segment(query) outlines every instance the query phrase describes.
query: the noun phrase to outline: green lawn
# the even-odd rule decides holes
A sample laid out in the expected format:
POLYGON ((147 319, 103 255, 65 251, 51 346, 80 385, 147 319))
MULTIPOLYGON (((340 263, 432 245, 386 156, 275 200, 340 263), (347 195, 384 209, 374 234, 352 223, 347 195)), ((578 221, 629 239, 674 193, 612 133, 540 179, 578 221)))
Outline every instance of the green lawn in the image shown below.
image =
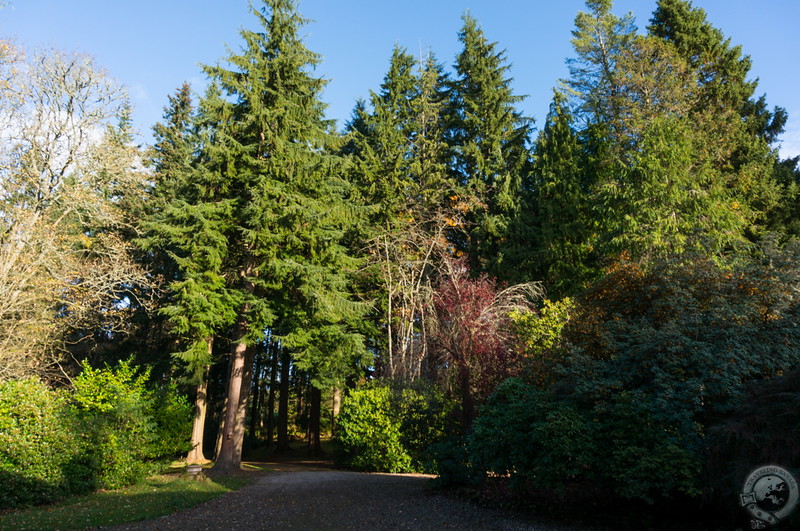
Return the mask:
POLYGON ((255 480, 254 476, 240 475, 201 481, 192 480, 176 475, 161 475, 149 479, 141 485, 118 490, 98 492, 88 495, 69 499, 57 504, 16 511, 0 515, 0 529, 78 529, 108 526, 154 518, 188 508, 249 484, 255 480))

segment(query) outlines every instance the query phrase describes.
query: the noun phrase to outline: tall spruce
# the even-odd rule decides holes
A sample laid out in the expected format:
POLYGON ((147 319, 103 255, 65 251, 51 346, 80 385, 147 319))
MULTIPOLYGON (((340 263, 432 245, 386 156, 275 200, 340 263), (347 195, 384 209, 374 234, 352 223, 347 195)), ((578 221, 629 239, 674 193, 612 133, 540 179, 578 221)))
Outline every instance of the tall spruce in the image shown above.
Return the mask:
POLYGON ((741 46, 736 46, 717 28, 710 23, 704 10, 685 0, 659 0, 648 28, 649 34, 670 44, 689 65, 697 80, 696 100, 689 116, 704 129, 706 147, 700 152, 718 172, 748 218, 748 237, 757 237, 769 221, 769 213, 778 207, 781 195, 775 176, 781 170, 777 165, 777 152, 769 147, 784 130, 787 114, 783 108, 768 109, 765 95, 755 98, 757 80, 748 79, 752 63, 751 58, 743 53, 741 46))
POLYGON ((209 102, 218 101, 219 89, 212 85, 207 93, 197 117, 193 116, 189 85, 184 84, 170 100, 164 115, 165 122, 154 126, 155 139, 153 161, 155 180, 151 201, 152 211, 143 225, 146 232, 141 245, 151 253, 166 282, 166 295, 160 306, 160 315, 166 317, 171 324, 171 332, 181 344, 172 356, 186 374, 186 381, 195 386, 195 411, 191 449, 187 462, 204 462, 203 439, 207 401, 207 379, 216 337, 234 321, 240 297, 228 284, 229 264, 228 233, 230 228, 231 204, 207 185, 205 169, 198 165, 195 155, 201 144, 209 145, 212 126, 208 121, 209 102))
POLYGON ((364 282, 363 289, 374 294, 379 303, 373 316, 379 354, 376 364, 382 376, 402 380, 419 378, 425 347, 421 305, 429 298, 432 247, 436 247, 442 238, 442 227, 448 214, 454 187, 447 171, 447 147, 445 143, 443 113, 447 95, 444 70, 431 54, 417 60, 403 49, 395 46, 388 70, 378 92, 372 92, 369 103, 358 102, 348 128, 350 142, 346 151, 352 155, 351 178, 361 189, 361 199, 372 213, 357 246, 369 250, 366 254, 375 275, 364 282))
POLYGON ((241 433, 234 425, 245 417, 236 413, 245 403, 242 385, 247 348, 262 338, 266 327, 278 321, 286 334, 281 339, 310 374, 315 385, 326 385, 328 376, 356 370, 366 354, 361 335, 353 330, 365 306, 350 300, 348 274, 356 265, 339 242, 352 217, 346 201, 349 191, 346 181, 338 177, 342 161, 329 152, 337 147, 320 98, 325 82, 311 73, 321 59, 304 46, 298 32, 306 22, 297 11, 294 0, 265 0, 260 7, 251 9, 262 29, 258 31, 240 30, 244 43, 241 53, 230 53, 224 65, 204 67, 213 82, 221 86, 223 97, 208 102, 214 128, 204 149, 202 166, 210 188, 222 194, 230 207, 229 229, 226 233, 229 251, 227 284, 238 294, 239 305, 231 339, 231 358, 222 444, 214 469, 222 473, 237 470, 241 461, 241 433))
POLYGON ((346 128, 352 137, 351 150, 354 156, 353 180, 360 189, 364 202, 372 207, 371 224, 385 229, 395 224, 400 215, 407 215, 412 191, 410 142, 414 132, 412 101, 418 89, 414 72, 416 60, 402 47, 394 46, 388 70, 378 92, 370 91, 369 109, 362 101, 354 108, 353 119, 346 128))
POLYGON ((459 34, 463 49, 457 56, 455 65, 456 75, 451 85, 450 129, 449 134, 452 150, 452 169, 455 179, 463 188, 464 192, 474 203, 470 213, 471 230, 467 247, 473 264, 495 276, 505 278, 505 247, 510 231, 511 221, 518 213, 523 182, 529 172, 530 154, 528 149, 532 120, 523 116, 515 107, 524 98, 512 92, 505 52, 497 50, 497 44, 488 41, 482 29, 471 15, 467 14, 463 18, 464 24, 459 34))
POLYGON ((534 190, 537 234, 536 241, 539 250, 536 256, 536 270, 547 285, 549 296, 554 299, 573 293, 581 288, 596 275, 596 264, 593 259, 592 250, 593 217, 586 179, 583 171, 581 146, 573 127, 573 119, 566 97, 556 90, 544 128, 537 139, 534 166, 534 190))
POLYGON ((447 100, 447 88, 448 76, 432 52, 419 58, 416 80, 416 91, 410 103, 412 113, 411 162, 411 178, 415 185, 411 199, 412 203, 412 210, 417 218, 430 220, 436 217, 435 213, 453 205, 453 196, 456 192, 456 186, 448 172, 447 164, 448 156, 448 147, 445 137, 446 129, 445 116, 447 100))

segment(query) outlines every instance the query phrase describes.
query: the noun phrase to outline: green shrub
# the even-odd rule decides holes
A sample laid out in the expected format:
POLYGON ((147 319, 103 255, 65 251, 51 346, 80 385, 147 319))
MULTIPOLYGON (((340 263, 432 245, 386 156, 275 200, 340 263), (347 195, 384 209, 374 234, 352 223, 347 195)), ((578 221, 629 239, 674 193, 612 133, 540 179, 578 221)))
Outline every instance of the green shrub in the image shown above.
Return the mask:
POLYGON ((337 425, 336 458, 339 464, 360 470, 394 472, 411 472, 428 471, 431 465, 428 448, 434 443, 445 439, 450 431, 453 403, 433 389, 408 389, 397 391, 378 382, 352 391, 344 399, 337 425))
POLYGON ((115 369, 95 369, 84 363, 82 372, 74 381, 74 390, 72 394, 72 411, 81 428, 81 433, 94 466, 99 488, 117 488, 139 482, 162 467, 165 460, 184 452, 187 448, 191 422, 191 407, 178 397, 174 387, 169 387, 159 392, 152 391, 147 385, 149 370, 140 371, 129 361, 119 363, 115 369))
POLYGON ((337 463, 359 470, 393 472, 405 472, 411 469, 411 458, 401 444, 400 421, 392 401, 392 391, 389 387, 373 385, 352 391, 344 398, 337 425, 337 463))
POLYGON ((651 404, 641 396, 625 392, 611 401, 588 405, 579 403, 517 379, 510 379, 501 384, 482 409, 468 438, 469 467, 483 474, 490 473, 509 476, 512 486, 523 490, 529 486, 559 491, 571 483, 588 481, 601 486, 621 497, 649 502, 676 494, 697 496, 700 477, 701 461, 697 445, 700 439, 696 432, 691 436, 670 425, 663 423, 658 413, 650 410, 651 404))
POLYGON ((394 394, 395 406, 399 411, 401 440, 401 444, 412 460, 412 470, 419 472, 436 472, 430 453, 431 446, 447 439, 459 429, 455 413, 456 403, 435 388, 421 386, 415 389, 409 388, 394 394))
POLYGON ((192 447, 190 437, 194 412, 194 407, 179 391, 175 383, 171 382, 158 387, 153 393, 152 408, 152 414, 156 424, 156 432, 157 436, 153 446, 152 453, 156 458, 161 459, 175 458, 188 453, 192 447))
POLYGON ((438 475, 433 481, 434 488, 443 488, 466 485, 475 483, 480 479, 473 469, 473 465, 463 436, 453 436, 445 440, 433 443, 428 450, 428 461, 427 470, 438 475))
POLYGON ((51 502, 63 496, 86 492, 96 488, 116 488, 138 482, 161 467, 166 460, 188 451, 192 412, 191 405, 178 394, 173 384, 154 391, 147 386, 148 371, 139 371, 129 362, 122 362, 114 369, 94 369, 87 365, 75 380, 72 391, 54 391, 35 379, 0 382, 0 508, 19 507, 51 502))
POLYGON ((93 486, 90 469, 82 456, 84 448, 78 443, 73 424, 65 412, 63 393, 52 391, 36 379, 0 382, 0 508, 19 507, 54 501, 66 494, 90 490, 93 486))
MULTIPOLYGON (((604 277, 595 282, 561 312, 555 307, 545 308, 540 315, 516 316, 517 333, 525 342, 530 365, 523 373, 531 383, 512 381, 500 386, 476 419, 468 445, 473 467, 502 474, 540 486, 563 484, 577 480, 611 491, 617 497, 647 503, 699 499, 706 482, 702 476, 705 438, 712 419, 719 418, 739 401, 748 383, 767 379, 800 366, 797 287, 800 282, 799 249, 778 249, 766 245, 728 268, 699 256, 678 256, 656 262, 650 268, 623 260, 611 266, 604 277), (554 310, 548 322, 546 310, 554 310)), ((741 433, 731 428, 729 444, 741 433)))
POLYGON ((563 488, 565 482, 586 474, 589 466, 595 459, 594 424, 569 403, 557 401, 550 393, 538 389, 516 378, 512 378, 502 383, 482 408, 468 439, 468 449, 472 467, 479 471, 509 476, 514 486, 522 486, 529 482, 542 488, 563 488))

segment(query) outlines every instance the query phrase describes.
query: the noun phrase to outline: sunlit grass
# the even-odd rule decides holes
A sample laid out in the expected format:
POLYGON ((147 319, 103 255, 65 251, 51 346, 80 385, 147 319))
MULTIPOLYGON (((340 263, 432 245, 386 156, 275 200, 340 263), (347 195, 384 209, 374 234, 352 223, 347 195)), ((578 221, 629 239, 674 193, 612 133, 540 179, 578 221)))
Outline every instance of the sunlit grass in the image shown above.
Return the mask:
POLYGON ((80 529, 94 527, 104 527, 154 518, 186 509, 230 491, 236 490, 253 482, 255 478, 244 475, 224 477, 199 481, 176 475, 163 475, 150 478, 144 484, 119 490, 105 491, 70 499, 58 504, 12 512, 0 516, 0 529, 80 529))

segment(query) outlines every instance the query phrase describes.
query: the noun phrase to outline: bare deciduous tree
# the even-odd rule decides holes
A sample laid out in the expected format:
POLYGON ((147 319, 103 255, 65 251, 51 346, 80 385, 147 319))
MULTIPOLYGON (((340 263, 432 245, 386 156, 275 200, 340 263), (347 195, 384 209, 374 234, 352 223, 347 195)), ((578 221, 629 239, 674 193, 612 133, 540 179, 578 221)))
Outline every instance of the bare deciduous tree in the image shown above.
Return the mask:
MULTIPOLYGON (((59 363, 67 332, 78 327, 99 328, 108 334, 124 330, 130 287, 150 282, 131 257, 130 245, 121 234, 130 231, 124 206, 144 190, 145 174, 137 169, 137 151, 114 124, 125 116, 127 102, 124 90, 111 80, 87 57, 49 50, 28 56, 10 42, 0 42, 0 339, 0 380, 30 375, 50 376, 61 371, 59 363)), ((71 339, 81 340, 80 333, 71 339)))

